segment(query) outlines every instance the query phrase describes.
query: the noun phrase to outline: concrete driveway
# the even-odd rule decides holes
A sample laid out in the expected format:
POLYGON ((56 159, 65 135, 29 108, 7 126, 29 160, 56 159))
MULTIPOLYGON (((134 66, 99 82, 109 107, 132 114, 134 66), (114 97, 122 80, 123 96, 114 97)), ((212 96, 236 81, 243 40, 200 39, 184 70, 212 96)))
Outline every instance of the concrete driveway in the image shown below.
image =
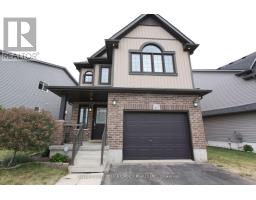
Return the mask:
POLYGON ((102 184, 109 185, 242 185, 255 184, 255 182, 246 179, 240 176, 221 169, 209 164, 185 163, 180 164, 176 163, 170 164, 131 164, 115 165, 111 166, 109 172, 105 173, 103 179, 102 184))

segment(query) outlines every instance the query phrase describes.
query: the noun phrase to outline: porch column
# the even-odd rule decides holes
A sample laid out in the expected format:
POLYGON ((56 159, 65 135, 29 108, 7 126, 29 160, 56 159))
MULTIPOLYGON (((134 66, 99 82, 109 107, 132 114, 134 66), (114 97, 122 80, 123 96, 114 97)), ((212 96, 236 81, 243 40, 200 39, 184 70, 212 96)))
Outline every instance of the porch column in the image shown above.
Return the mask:
POLYGON ((61 98, 60 108, 59 115, 59 120, 65 120, 66 108, 67 98, 64 94, 61 98))

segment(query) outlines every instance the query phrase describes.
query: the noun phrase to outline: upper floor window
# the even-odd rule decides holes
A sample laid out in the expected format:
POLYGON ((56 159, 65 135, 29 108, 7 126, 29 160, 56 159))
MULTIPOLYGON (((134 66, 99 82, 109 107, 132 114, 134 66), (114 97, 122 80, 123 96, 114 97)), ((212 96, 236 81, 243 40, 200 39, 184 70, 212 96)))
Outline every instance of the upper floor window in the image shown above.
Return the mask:
POLYGON ((151 45, 146 45, 142 50, 142 52, 153 53, 161 53, 162 52, 160 48, 155 45, 153 45, 149 44, 151 45))
POLYGON ((39 89, 43 91, 48 91, 46 87, 49 85, 45 82, 41 81, 40 81, 38 86, 38 90, 39 89))
POLYGON ((89 84, 91 84, 93 80, 93 72, 89 71, 88 71, 84 74, 84 83, 89 84))
POLYGON ((101 66, 100 69, 100 84, 105 85, 109 85, 111 81, 111 70, 110 66, 101 66))
POLYGON ((154 44, 149 44, 145 46, 144 46, 141 51, 132 51, 131 54, 131 72, 134 73, 155 73, 157 74, 166 73, 168 74, 175 73, 174 60, 174 53, 170 52, 165 52, 161 50, 161 48, 154 44))

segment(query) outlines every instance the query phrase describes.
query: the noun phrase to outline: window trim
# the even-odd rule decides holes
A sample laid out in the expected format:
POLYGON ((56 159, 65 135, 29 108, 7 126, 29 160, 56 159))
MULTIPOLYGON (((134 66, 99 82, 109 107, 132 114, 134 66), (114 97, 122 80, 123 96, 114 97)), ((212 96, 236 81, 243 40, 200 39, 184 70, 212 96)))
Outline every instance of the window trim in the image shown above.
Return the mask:
POLYGON ((89 71, 86 71, 83 75, 83 84, 92 84, 94 81, 94 75, 93 71, 87 70, 89 71), (92 81, 90 82, 86 82, 85 79, 86 73, 90 72, 93 74, 88 76, 92 76, 92 81))
MULTIPOLYGON (((174 51, 162 51, 162 53, 146 53, 142 52, 142 48, 141 50, 129 50, 129 75, 148 75, 165 76, 176 76, 178 75, 176 65, 176 55, 174 51), (151 54, 151 62, 152 72, 144 72, 143 69, 143 54, 151 54), (132 54, 140 54, 140 60, 141 64, 140 68, 140 72, 133 72, 132 69, 132 54), (163 72, 155 72, 154 66, 153 55, 161 55, 162 59, 163 68, 163 72), (173 72, 166 72, 165 68, 164 55, 171 55, 173 60, 173 72)), ((147 43, 149 44, 143 45, 146 46, 152 43, 147 43)), ((162 49, 161 47, 158 48, 162 49)), ((156 46, 157 45, 153 44, 154 45, 156 46)))
POLYGON ((110 69, 112 69, 111 65, 100 65, 99 68, 99 85, 111 85, 111 80, 112 70, 110 69), (109 70, 108 78, 108 82, 106 83, 102 82, 102 78, 101 80, 102 76, 102 68, 108 68, 109 70))
POLYGON ((48 92, 48 89, 44 88, 48 86, 48 85, 49 84, 44 81, 39 81, 38 88, 40 90, 44 92, 48 92), (41 89, 39 88, 40 84, 42 84, 42 88, 41 89))
POLYGON ((80 111, 82 107, 87 108, 88 109, 88 113, 86 125, 84 128, 85 129, 89 128, 88 127, 89 115, 90 110, 89 112, 89 105, 87 104, 80 104, 79 106, 78 113, 77 124, 80 124, 80 111))

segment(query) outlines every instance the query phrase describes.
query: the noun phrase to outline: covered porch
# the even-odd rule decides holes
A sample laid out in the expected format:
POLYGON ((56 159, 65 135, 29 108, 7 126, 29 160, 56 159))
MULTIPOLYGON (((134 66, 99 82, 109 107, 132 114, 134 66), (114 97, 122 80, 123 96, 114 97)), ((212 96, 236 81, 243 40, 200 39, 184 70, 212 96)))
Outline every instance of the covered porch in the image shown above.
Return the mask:
POLYGON ((103 132, 106 125, 107 119, 107 110, 108 92, 104 88, 97 90, 88 88, 80 87, 71 88, 67 87, 56 87, 52 88, 50 87, 49 89, 56 94, 61 97, 61 101, 59 115, 59 120, 64 121, 63 136, 63 140, 56 143, 60 144, 73 143, 73 138, 74 132, 77 132, 82 125, 83 127, 83 132, 82 141, 90 141, 99 142, 101 141, 103 132), (66 120, 66 107, 67 103, 72 104, 71 120, 66 120))

